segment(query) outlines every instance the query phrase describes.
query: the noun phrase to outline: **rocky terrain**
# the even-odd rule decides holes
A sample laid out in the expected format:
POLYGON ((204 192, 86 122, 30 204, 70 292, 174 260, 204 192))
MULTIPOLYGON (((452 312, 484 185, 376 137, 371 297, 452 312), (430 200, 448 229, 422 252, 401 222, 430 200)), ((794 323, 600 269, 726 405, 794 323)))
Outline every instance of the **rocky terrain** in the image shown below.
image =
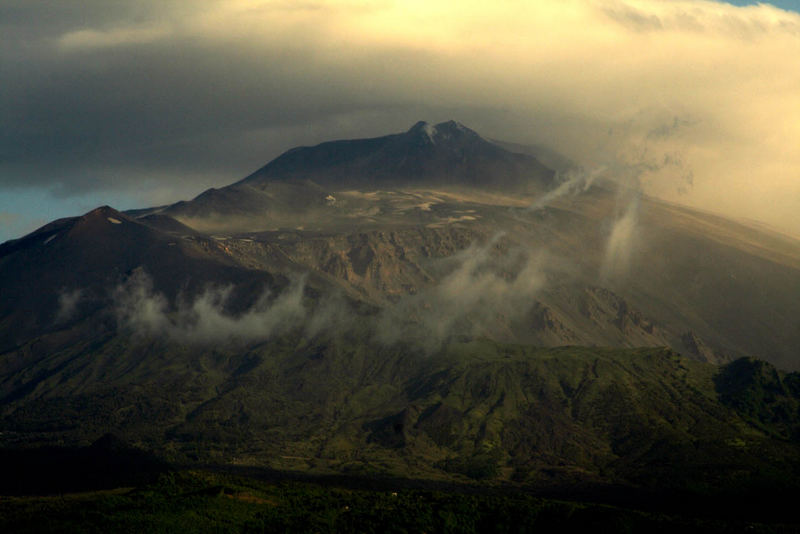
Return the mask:
POLYGON ((798 470, 798 347, 800 343, 800 241, 762 227, 668 204, 581 173, 556 174, 530 156, 510 152, 452 121, 433 126, 421 122, 402 134, 291 150, 244 180, 176 204, 121 213, 109 207, 53 222, 26 236, 0 245, 0 445, 17 447, 39 444, 87 445, 109 431, 171 459, 271 467, 284 470, 392 475, 449 480, 495 480, 532 485, 607 483, 725 488, 735 484, 788 483, 798 470))

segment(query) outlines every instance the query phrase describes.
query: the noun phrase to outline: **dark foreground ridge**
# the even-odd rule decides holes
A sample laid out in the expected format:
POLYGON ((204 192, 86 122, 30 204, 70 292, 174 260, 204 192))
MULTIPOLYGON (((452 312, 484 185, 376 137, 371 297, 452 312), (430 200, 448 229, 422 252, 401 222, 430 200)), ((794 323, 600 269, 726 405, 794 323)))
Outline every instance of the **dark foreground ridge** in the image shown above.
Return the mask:
MULTIPOLYGON (((23 463, 11 465, 24 457, 12 451, 0 451, 0 463, 15 475, 23 468, 32 469, 24 496, 0 498, 0 527, 6 532, 38 532, 56 529, 60 532, 110 531, 323 532, 531 532, 571 529, 642 532, 796 532, 800 526, 791 510, 798 493, 767 491, 757 494, 640 491, 625 487, 595 486, 545 491, 516 486, 460 484, 420 480, 350 476, 321 476, 233 466, 182 468, 171 467, 119 442, 110 446, 106 439, 84 449, 53 449, 26 452, 23 463), (75 472, 40 469, 54 464, 53 458, 77 464, 75 472), (69 485, 65 475, 84 479, 69 485)), ((19 495, 18 490, 10 491, 6 477, 2 493, 19 495)))
POLYGON ((519 485, 544 489, 601 485, 621 485, 660 491, 753 491, 762 487, 795 489, 800 468, 797 373, 782 373, 763 361, 739 360, 720 368, 691 360, 666 349, 537 348, 487 341, 453 342, 437 355, 418 354, 403 345, 391 349, 371 346, 359 337, 308 341, 287 336, 241 353, 233 347, 184 350, 178 346, 113 340, 71 360, 54 379, 67 389, 85 373, 104 373, 107 380, 83 394, 64 394, 38 400, 20 398, 0 421, 6 446, 90 441, 109 430, 177 462, 247 465, 303 472, 519 485), (169 359, 168 371, 163 367, 161 357, 169 359))

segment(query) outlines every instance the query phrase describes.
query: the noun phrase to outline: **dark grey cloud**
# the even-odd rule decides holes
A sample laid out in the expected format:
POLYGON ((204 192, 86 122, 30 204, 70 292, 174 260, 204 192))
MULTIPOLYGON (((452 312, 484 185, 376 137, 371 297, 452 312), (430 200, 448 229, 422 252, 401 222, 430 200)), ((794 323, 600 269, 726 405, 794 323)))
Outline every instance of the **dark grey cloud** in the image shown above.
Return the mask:
POLYGON ((97 187, 95 174, 110 169, 146 172, 164 168, 189 173, 204 170, 222 170, 242 164, 243 154, 231 140, 262 128, 288 126, 371 108, 373 99, 336 79, 335 73, 307 66, 309 59, 300 53, 276 53, 253 56, 234 49, 213 49, 193 43, 177 43, 170 41, 131 48, 94 50, 12 66, 12 81, 4 89, 0 131, 3 184, 68 180, 77 187, 97 187), (71 170, 76 176, 63 176, 71 170))
POLYGON ((414 99, 387 91, 384 76, 392 65, 415 63, 414 58, 369 58, 357 63, 345 61, 320 62, 301 34, 291 46, 268 47, 199 38, 195 32, 170 31, 161 38, 111 46, 70 46, 70 36, 120 34, 123 38, 141 26, 144 37, 154 36, 145 29, 201 10, 203 3, 192 3, 193 12, 183 14, 175 3, 89 2, 13 2, 0 7, 2 30, 0 59, 5 81, 0 88, 0 186, 44 186, 63 196, 88 190, 137 188, 144 179, 193 183, 220 185, 244 176, 282 151, 307 139, 313 126, 359 117, 361 130, 369 130, 369 122, 384 122, 392 115, 402 116, 402 127, 414 119, 414 99))
POLYGON ((426 104, 421 99, 393 88, 397 73, 431 59, 425 53, 401 51, 391 57, 376 55, 357 62, 320 62, 305 47, 254 50, 237 44, 213 45, 188 38, 176 37, 133 46, 105 47, 62 53, 12 65, 13 79, 3 90, 0 126, 0 185, 45 185, 59 194, 73 194, 87 190, 138 186, 144 178, 186 181, 188 188, 197 183, 203 186, 220 185, 243 177, 283 151, 298 144, 328 140, 332 132, 342 128, 347 136, 379 135, 407 128, 418 119, 462 117, 476 112, 426 104))

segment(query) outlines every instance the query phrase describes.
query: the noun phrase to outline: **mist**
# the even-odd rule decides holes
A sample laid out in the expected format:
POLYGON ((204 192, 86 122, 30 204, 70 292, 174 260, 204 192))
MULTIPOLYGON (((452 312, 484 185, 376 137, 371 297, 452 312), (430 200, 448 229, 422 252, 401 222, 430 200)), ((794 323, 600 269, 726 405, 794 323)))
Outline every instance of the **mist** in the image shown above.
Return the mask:
POLYGON ((484 244, 474 244, 450 258, 439 260, 447 273, 438 282, 414 295, 406 296, 382 311, 376 321, 375 338, 381 343, 390 344, 402 341, 432 352, 440 349, 450 337, 457 335, 494 337, 499 333, 492 328, 500 317, 509 318, 520 317, 532 308, 537 296, 546 283, 545 271, 546 255, 542 252, 531 252, 522 247, 505 248, 502 234, 498 234, 484 244))
POLYGON ((556 173, 555 181, 560 183, 558 186, 542 195, 538 198, 528 207, 528 211, 537 211, 546 207, 552 202, 560 198, 579 194, 588 190, 592 185, 606 170, 606 166, 603 166, 587 171, 578 168, 556 173))
POLYGON ((638 226, 640 205, 640 194, 635 192, 620 211, 613 223, 609 237, 606 245, 604 257, 600 272, 600 281, 604 283, 625 277, 629 272, 632 257, 634 253, 639 235, 639 230, 638 226))
POLYGON ((62 289, 58 296, 58 308, 56 312, 54 322, 58 324, 64 323, 69 321, 76 316, 78 309, 78 305, 84 296, 84 291, 81 289, 76 289, 72 290, 62 289))
POLYGON ((180 296, 172 306, 164 295, 153 290, 152 278, 139 268, 125 282, 115 288, 112 295, 118 326, 140 336, 163 337, 179 343, 188 344, 244 343, 264 340, 302 326, 310 315, 303 302, 305 283, 304 277, 298 277, 292 280, 289 286, 275 296, 267 290, 260 295, 255 304, 240 314, 235 315, 225 309, 233 291, 233 286, 217 288, 209 287, 197 296, 180 296))
POLYGON ((546 283, 546 271, 553 263, 546 253, 510 244, 502 233, 483 243, 476 243, 450 257, 437 259, 431 270, 442 274, 437 281, 413 294, 403 296, 373 312, 358 311, 342 294, 330 288, 313 298, 308 297, 305 276, 295 276, 287 287, 277 293, 265 291, 251 307, 239 313, 230 312, 228 306, 235 287, 209 287, 195 295, 179 295, 173 302, 154 289, 151 277, 141 269, 137 269, 128 279, 113 290, 112 297, 118 327, 140 337, 167 339, 172 342, 190 345, 244 344, 262 341, 295 331, 307 337, 330 336, 357 329, 379 345, 410 344, 427 353, 435 353, 454 336, 494 337, 507 335, 505 321, 520 318, 534 306, 536 297, 546 283))

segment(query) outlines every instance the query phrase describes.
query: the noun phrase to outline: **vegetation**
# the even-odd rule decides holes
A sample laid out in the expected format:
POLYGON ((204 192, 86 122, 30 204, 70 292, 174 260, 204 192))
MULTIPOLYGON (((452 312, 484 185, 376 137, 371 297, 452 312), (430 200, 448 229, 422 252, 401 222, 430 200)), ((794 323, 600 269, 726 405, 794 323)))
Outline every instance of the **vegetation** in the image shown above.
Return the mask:
POLYGON ((153 483, 139 487, 39 497, 0 498, 0 529, 5 532, 249 532, 358 532, 362 533, 443 532, 509 532, 518 533, 548 531, 565 528, 615 532, 795 532, 799 525, 772 518, 766 524, 760 516, 742 518, 722 507, 679 516, 666 505, 659 509, 639 510, 628 507, 544 498, 522 492, 441 490, 399 488, 393 489, 358 489, 351 486, 291 481, 271 482, 204 471, 165 472, 153 483))
POLYGON ((800 373, 783 374, 767 363, 753 358, 742 358, 724 366, 715 377, 715 383, 722 403, 733 408, 739 414, 753 424, 767 432, 771 432, 782 438, 789 438, 797 441, 800 437, 800 373))
POLYGON ((740 360, 723 367, 692 361, 668 349, 539 348, 480 340, 453 342, 433 356, 402 346, 371 346, 347 335, 332 339, 305 339, 298 334, 246 350, 197 349, 117 338, 80 356, 57 355, 64 360, 61 371, 37 383, 36 394, 5 403, 0 425, 0 441, 7 447, 60 444, 87 445, 108 431, 169 460, 184 463, 237 464, 299 472, 401 477, 462 482, 512 482, 538 488, 604 482, 659 488, 689 488, 711 492, 727 488, 791 487, 800 471, 798 378, 757 360, 740 360))
POLYGON ((668 530, 726 531, 752 526, 757 531, 791 531, 793 504, 800 492, 800 445, 798 441, 799 375, 782 373, 760 360, 738 360, 723 367, 692 361, 668 349, 540 348, 481 340, 453 341, 433 356, 402 346, 374 347, 349 337, 306 339, 299 334, 245 350, 199 349, 115 338, 82 354, 57 354, 61 370, 39 381, 32 394, 6 401, 0 427, 2 482, 0 504, 1 531, 21 532, 57 528, 63 531, 194 531, 523 532, 565 526, 619 531, 668 530), (196 471, 171 471, 168 464, 188 466, 196 471), (126 441, 108 436, 88 444, 109 431, 126 441))

